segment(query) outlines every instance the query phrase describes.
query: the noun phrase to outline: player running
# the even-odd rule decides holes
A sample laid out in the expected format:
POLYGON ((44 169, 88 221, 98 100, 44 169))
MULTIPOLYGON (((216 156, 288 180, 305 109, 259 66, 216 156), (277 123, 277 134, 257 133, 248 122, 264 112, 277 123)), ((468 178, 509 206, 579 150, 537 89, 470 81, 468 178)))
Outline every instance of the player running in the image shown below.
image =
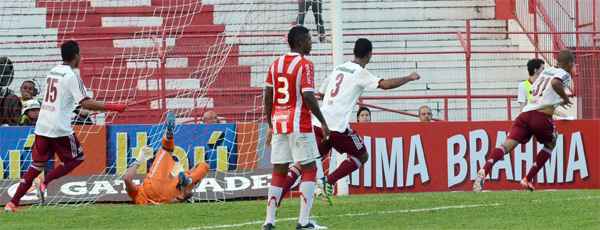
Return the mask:
MULTIPOLYGON (((384 89, 384 90, 397 88, 409 82, 420 79, 420 76, 414 72, 407 76, 403 77, 387 79, 382 79, 371 74, 366 68, 372 56, 372 44, 368 39, 360 38, 355 43, 353 54, 354 52, 355 57, 353 61, 349 61, 335 68, 322 85, 319 90, 323 97, 323 102, 321 106, 325 120, 330 124, 331 135, 328 141, 324 141, 322 134, 322 124, 313 120, 314 129, 316 134, 319 151, 322 158, 328 154, 333 147, 339 152, 347 154, 348 159, 342 162, 340 166, 326 177, 320 178, 324 187, 323 192, 330 205, 332 204, 331 198, 333 191, 333 185, 340 179, 350 174, 368 160, 369 156, 361 139, 354 131, 350 129, 349 123, 353 110, 356 105, 359 98, 365 90, 384 89)), ((287 178, 286 183, 288 189, 294 182, 298 176, 292 169, 287 178)), ((321 158, 316 161, 321 164, 321 158)), ((322 166, 317 168, 322 170, 322 166)), ((322 171, 318 174, 323 175, 322 171)))
POLYGON ((206 163, 199 163, 194 169, 184 172, 174 159, 172 154, 174 147, 174 143, 173 132, 175 128, 175 116, 172 112, 168 112, 166 122, 166 133, 162 141, 162 146, 154 157, 154 161, 142 184, 138 185, 133 183, 133 178, 141 162, 144 162, 145 158, 153 155, 153 150, 149 147, 142 148, 139 155, 136 160, 127 170, 123 177, 128 195, 132 198, 133 203, 138 205, 171 203, 184 201, 191 197, 194 186, 204 178, 209 168, 206 163))
POLYGON ((304 57, 311 52, 311 37, 308 29, 302 26, 297 26, 290 29, 287 39, 292 52, 284 55, 275 60, 268 70, 264 92, 264 114, 268 117, 267 122, 273 133, 272 142, 271 161, 273 165, 272 180, 268 193, 268 199, 265 222, 263 226, 265 230, 274 229, 276 210, 281 200, 289 164, 296 163, 300 165, 301 182, 300 184, 301 200, 299 217, 296 229, 325 229, 309 219, 314 196, 316 177, 315 159, 318 154, 315 135, 311 123, 311 111, 322 123, 321 137, 327 138, 329 134, 327 123, 323 117, 314 94, 314 67, 312 62, 304 57))
POLYGON ((50 182, 67 174, 83 162, 84 158, 83 150, 74 134, 71 124, 72 112, 77 104, 86 110, 103 111, 114 111, 123 112, 127 105, 102 103, 94 100, 87 96, 83 83, 75 69, 79 68, 80 60, 79 47, 76 41, 67 41, 61 45, 61 53, 63 64, 57 66, 50 70, 46 80, 46 88, 38 120, 35 127, 35 138, 32 150, 32 164, 23 176, 15 194, 9 203, 5 205, 5 211, 15 212, 21 199, 30 188, 34 179, 40 174, 45 167, 47 162, 56 153, 62 163, 47 174, 44 181, 39 185, 38 192, 43 203, 46 188, 50 182))
POLYGON ((570 87, 571 79, 571 73, 574 63, 574 57, 571 51, 567 50, 562 50, 558 56, 558 68, 553 67, 545 69, 533 83, 533 92, 531 101, 523 108, 523 112, 517 117, 513 124, 509 135, 506 141, 499 148, 495 148, 487 160, 483 168, 479 170, 473 186, 474 191, 482 191, 485 178, 489 175, 493 165, 499 160, 503 158, 505 154, 510 153, 519 143, 524 144, 528 142, 533 135, 544 147, 538 153, 532 166, 529 170, 526 176, 519 182, 523 187, 531 191, 535 189, 532 182, 534 177, 550 157, 556 143, 556 136, 554 124, 552 118, 556 108, 560 105, 567 107, 572 104, 565 92, 566 88, 570 87))

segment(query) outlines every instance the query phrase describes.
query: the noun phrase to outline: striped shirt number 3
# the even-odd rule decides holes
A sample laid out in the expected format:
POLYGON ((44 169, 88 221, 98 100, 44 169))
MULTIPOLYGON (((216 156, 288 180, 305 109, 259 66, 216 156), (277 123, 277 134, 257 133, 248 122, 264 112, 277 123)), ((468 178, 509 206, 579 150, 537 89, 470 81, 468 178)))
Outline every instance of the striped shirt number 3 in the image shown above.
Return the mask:
POLYGON ((287 78, 281 76, 277 78, 277 81, 283 83, 283 86, 277 88, 277 92, 283 94, 283 98, 278 98, 277 101, 280 104, 284 104, 288 103, 290 98, 289 89, 289 82, 287 78))

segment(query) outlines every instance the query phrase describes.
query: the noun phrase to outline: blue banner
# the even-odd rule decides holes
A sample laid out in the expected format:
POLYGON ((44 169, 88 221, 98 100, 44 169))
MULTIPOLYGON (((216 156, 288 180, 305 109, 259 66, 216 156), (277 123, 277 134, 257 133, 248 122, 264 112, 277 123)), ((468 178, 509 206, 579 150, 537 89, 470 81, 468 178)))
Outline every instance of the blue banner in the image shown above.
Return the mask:
POLYGON ((0 158, 1 164, 0 166, 2 170, 0 174, 1 178, 9 178, 16 179, 20 178, 21 172, 26 170, 31 163, 31 149, 34 137, 33 131, 33 127, 23 126, 25 127, 4 127, 0 128, 0 158))
MULTIPOLYGON (((184 169, 191 168, 198 163, 203 161, 209 164, 211 168, 222 171, 235 170, 237 165, 236 134, 236 124, 213 124, 209 125, 178 125, 174 136, 175 148, 173 153, 184 169)), ((147 145, 152 147, 156 150, 160 148, 162 138, 164 134, 164 126, 160 125, 110 125, 107 131, 107 165, 109 173, 116 173, 120 175, 127 167, 128 163, 132 162, 132 156, 144 146, 147 145)))

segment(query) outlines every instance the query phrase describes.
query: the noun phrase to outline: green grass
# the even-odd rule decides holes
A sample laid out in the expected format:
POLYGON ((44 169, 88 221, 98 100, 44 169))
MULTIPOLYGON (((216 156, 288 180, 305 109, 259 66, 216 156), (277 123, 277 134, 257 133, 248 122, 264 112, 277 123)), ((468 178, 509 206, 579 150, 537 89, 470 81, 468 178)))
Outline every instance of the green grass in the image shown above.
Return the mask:
MULTIPOLYGON (((570 190, 564 191, 513 192, 495 192, 475 193, 465 192, 443 193, 415 193, 335 197, 333 207, 326 206, 325 202, 317 201, 312 212, 320 224, 326 225, 331 229, 366 229, 370 230, 389 229, 568 229, 600 229, 600 190, 570 190)), ((162 205, 160 206, 138 206, 122 204, 115 205, 109 204, 93 205, 85 207, 59 207, 27 208, 18 213, 0 213, 0 229, 185 229, 189 228, 196 229, 219 225, 230 225, 258 221, 258 223, 222 229, 259 229, 264 217, 265 201, 233 201, 230 202, 162 205)), ((279 211, 278 218, 284 220, 276 223, 277 229, 294 229, 299 205, 298 199, 286 199, 279 211)))

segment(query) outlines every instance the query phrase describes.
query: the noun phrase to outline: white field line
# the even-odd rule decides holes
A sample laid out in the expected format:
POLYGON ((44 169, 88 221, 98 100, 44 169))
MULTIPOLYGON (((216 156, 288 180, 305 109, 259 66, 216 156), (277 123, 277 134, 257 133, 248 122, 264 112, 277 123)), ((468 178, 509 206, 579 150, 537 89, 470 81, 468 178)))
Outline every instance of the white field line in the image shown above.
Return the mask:
MULTIPOLYGON (((482 204, 462 205, 442 206, 429 208, 407 209, 393 210, 372 212, 352 213, 324 216, 311 216, 314 218, 345 217, 362 216, 384 215, 386 214, 409 213, 427 212, 438 211, 456 209, 477 208, 484 207, 491 207, 503 205, 502 203, 493 203, 491 204, 482 204)), ((246 222, 234 224, 214 225, 195 227, 187 228, 184 230, 218 229, 223 229, 241 227, 249 225, 256 225, 261 224, 265 221, 261 220, 256 220, 254 221, 246 222)), ((562 199, 558 199, 544 200, 544 202, 551 201, 562 201, 585 200, 600 199, 600 196, 583 196, 581 197, 577 197, 562 199)), ((281 218, 276 221, 281 222, 296 221, 298 218, 281 218)), ((533 200, 533 202, 542 202, 542 200, 533 200)))
MULTIPOLYGON (((426 212, 447 210, 454 209, 463 209, 470 208, 489 207, 502 205, 499 203, 493 203, 491 204, 482 204, 462 205, 442 206, 429 208, 409 209, 392 210, 384 211, 371 212, 353 213, 340 214, 336 215, 324 216, 312 216, 312 218, 339 217, 367 216, 380 215, 402 213, 409 213, 426 212)), ((265 221, 257 220, 253 221, 235 224, 215 225, 187 228, 184 230, 218 229, 235 228, 250 225, 254 225, 261 224, 265 221)), ((279 222, 296 221, 298 218, 281 218, 276 221, 279 222)))

